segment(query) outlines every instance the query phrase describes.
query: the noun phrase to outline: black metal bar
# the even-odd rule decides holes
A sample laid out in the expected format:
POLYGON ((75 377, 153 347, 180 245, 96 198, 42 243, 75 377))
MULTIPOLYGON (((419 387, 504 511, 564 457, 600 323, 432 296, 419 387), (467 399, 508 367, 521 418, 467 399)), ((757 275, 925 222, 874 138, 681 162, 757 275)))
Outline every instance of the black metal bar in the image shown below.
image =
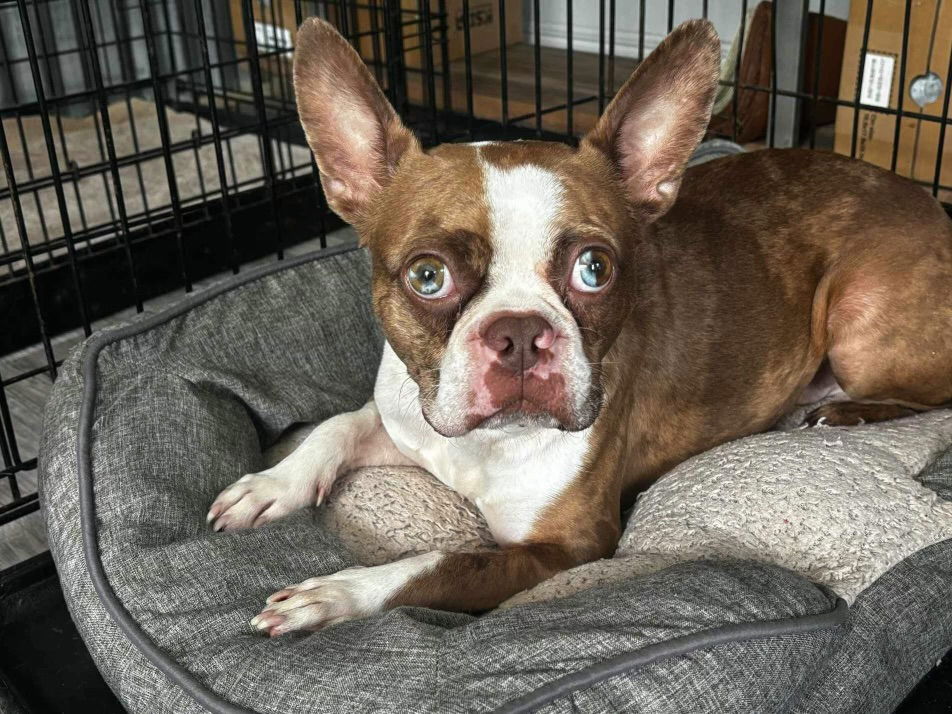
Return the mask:
POLYGON ((605 104, 605 0, 599 0, 598 15, 598 101, 597 109, 599 117, 604 110, 605 104))
POLYGON ((615 93, 615 59, 616 9, 616 0, 609 0, 609 40, 608 81, 608 94, 613 97, 615 93))
POLYGON ((644 59, 644 44, 646 20, 646 4, 645 0, 639 0, 639 22, 638 45, 638 59, 639 65, 644 59))
MULTIPOLYGON (((20 473, 33 470, 37 467, 37 459, 35 457, 14 466, 0 470, 0 478, 5 478, 20 473)), ((8 509, 12 504, 6 504, 8 509)))
MULTIPOLYGON (((6 387, 31 378, 41 374, 49 374, 49 366, 42 366, 27 370, 7 379, 0 378, 0 387, 6 387)), ((54 364, 58 367, 62 363, 57 360, 54 364)))
POLYGON ((19 499, 11 503, 0 507, 0 526, 18 519, 24 516, 39 510, 38 494, 33 493, 19 499))
POLYGON ((89 62, 98 95, 102 127, 111 173, 115 198, 119 214, 120 234, 127 260, 129 275, 137 312, 143 312, 143 304, 139 288, 135 262, 129 237, 130 230, 117 159, 107 96, 96 46, 95 32, 89 6, 89 0, 82 0, 78 4, 89 52, 89 62))
POLYGON ((385 11, 385 39, 387 63, 390 74, 389 86, 391 102, 398 112, 403 113, 406 108, 407 96, 404 49, 403 28, 400 3, 394 2, 388 2, 384 5, 385 11))
POLYGON ((774 149, 775 141, 777 94, 777 15, 776 6, 770 5, 770 105, 768 135, 768 146, 774 149))
POLYGON ((668 0, 667 17, 667 32, 669 35, 672 31, 674 26, 674 4, 675 0, 668 0))
POLYGON ((566 132, 569 137, 574 137, 575 133, 574 128, 574 60, 573 37, 573 6, 574 0, 566 0, 566 40, 567 44, 566 65, 566 132))
MULTIPOLYGON (((12 70, 12 66, 4 37, 4 33, 0 31, 0 57, 6 70, 7 85, 15 107, 21 106, 21 102, 12 70)), ((14 116, 20 141, 20 145, 28 179, 32 181, 34 177, 33 165, 26 139, 22 118, 20 111, 15 111, 14 116)), ((49 241, 50 236, 47 228, 45 216, 40 203, 38 193, 32 192, 33 200, 39 220, 44 243, 49 241)), ((4 241, 5 252, 10 250, 4 241)))
MULTIPOLYGON (((12 417, 8 406, 5 389, 0 388, 0 423, 4 427, 0 432, 0 450, 5 466, 9 468, 22 463, 15 433, 14 433, 12 417)), ((14 474, 10 474, 9 477, 14 499, 19 498, 14 474)), ((0 375, 0 383, 4 382, 0 375)))
MULTIPOLYGON (((315 157, 309 150, 309 156, 312 173, 314 193, 320 208, 319 232, 320 248, 326 248, 326 227, 324 215, 328 208, 325 197, 321 188, 320 176, 315 157)), ((303 13, 301 0, 294 0, 295 21, 299 28, 303 22, 303 13)), ((375 0, 372 0, 371 16, 376 17, 377 9, 375 0)))
POLYGON ((276 247, 276 257, 280 260, 284 257, 283 249, 282 229, 276 192, 274 163, 271 148, 269 125, 262 87, 260 62, 255 31, 252 0, 241 0, 248 55, 250 63, 251 78, 260 135, 260 144, 264 166, 265 183, 270 199, 276 247))
POLYGON ((902 125, 903 110, 905 95, 907 60, 908 45, 910 30, 910 20, 912 4, 912 0, 906 0, 902 33, 902 44, 900 60, 899 89, 897 103, 897 109, 890 166, 890 171, 896 172, 898 156, 902 125))
POLYGON ((535 105, 535 126, 537 135, 541 138, 542 132, 542 86, 541 63, 541 25, 540 0, 533 0, 532 4, 534 21, 533 26, 534 43, 533 41, 535 105))
MULTIPOLYGON (((30 300, 37 323, 49 373, 54 379, 57 374, 56 363, 37 288, 36 273, 28 233, 26 227, 18 188, 3 122, 0 122, 0 157, 4 170, 21 244, 22 254, 26 269, 30 300)), ((70 255, 70 267, 72 276, 75 276, 77 269, 74 256, 70 255)), ((86 316, 83 312, 81 316, 84 325, 89 325, 86 316)))
POLYGON ((736 59, 734 71, 733 86, 734 90, 732 96, 732 140, 736 141, 739 133, 739 115, 740 73, 746 29, 747 9, 747 0, 742 0, 741 13, 741 24, 738 39, 738 53, 736 59))
POLYGON ((177 251, 181 278, 186 292, 191 292, 192 288, 188 262, 186 257, 182 233, 182 216, 180 199, 170 146, 171 141, 164 95, 158 76, 160 67, 156 42, 154 36, 156 30, 153 21, 152 13, 149 7, 150 0, 140 0, 140 6, 145 32, 145 41, 151 77, 151 82, 160 136, 161 149, 169 192, 170 202, 175 227, 177 251))
POLYGON ((196 21, 201 39, 199 43, 202 60, 204 80, 206 87, 206 100, 211 118, 211 126, 221 197, 222 217, 229 242, 231 269, 234 274, 239 273, 239 260, 232 227, 231 207, 229 202, 227 174, 223 151, 219 119, 210 62, 207 33, 203 4, 199 1, 196 5, 196 21))
POLYGON ((470 19, 470 7, 469 0, 462 0, 462 22, 464 37, 464 64, 466 99, 467 129, 467 136, 472 140, 474 117, 474 96, 472 62, 472 56, 470 19))
POLYGON ((949 81, 952 76, 952 49, 950 49, 950 53, 946 78, 946 82, 942 113, 942 123, 939 130, 939 135, 935 165, 935 170, 932 188, 932 195, 937 197, 940 186, 941 174, 945 148, 945 139, 949 123, 950 111, 950 98, 952 98, 952 81, 949 81))
POLYGON ((865 71, 865 63, 867 55, 872 15, 873 4, 873 0, 867 0, 866 11, 857 80, 854 99, 850 156, 855 159, 858 139, 860 102, 863 78, 865 71))
MULTIPOLYGON (((380 41, 380 34, 378 9, 376 0, 370 0, 368 12, 372 36, 371 45, 373 64, 377 81, 382 83, 383 81, 381 70, 382 67, 381 62, 382 57, 380 41)), ((295 0, 295 5, 297 9, 300 4, 300 0, 295 0)), ((298 23, 300 26, 300 19, 298 23)))
MULTIPOLYGON (((31 73, 41 120, 53 184, 64 232, 66 247, 69 255, 77 306, 84 334, 92 334, 86 306, 86 299, 77 263, 71 225, 67 206, 49 118, 50 114, 47 104, 27 5, 25 0, 16 0, 25 44, 28 54, 31 73)), ((21 241, 27 237, 24 223, 21 229, 21 241)), ((4 157, 5 162, 11 161, 9 155, 4 157)), ((12 166, 8 178, 12 178, 12 166)))
POLYGON ((449 41, 448 39, 449 23, 449 19, 447 13, 446 0, 438 0, 440 27, 441 66, 443 101, 442 111, 447 112, 452 111, 452 92, 450 70, 449 41))
POLYGON ((439 130, 434 69, 432 25, 429 7, 429 0, 418 0, 420 9, 422 23, 423 45, 422 51, 424 78, 426 86, 426 96, 430 118, 431 134, 434 143, 439 143, 439 130))
MULTIPOLYGON (((572 105, 576 106, 597 101, 597 95, 591 95, 576 99, 572 103, 564 102, 558 104, 545 107, 540 112, 543 116, 549 114, 568 109, 572 105)), ((535 118, 535 111, 533 111, 522 115, 518 115, 510 119, 510 124, 517 124, 535 118)))
POLYGON ((816 146, 817 113, 819 105, 818 101, 821 72, 823 38, 825 21, 826 7, 826 0, 820 0, 817 33, 815 45, 814 60, 813 89, 811 103, 811 110, 809 140, 809 147, 814 150, 816 146))
POLYGON ((506 16, 505 0, 498 0, 499 35, 500 47, 500 89, 501 111, 501 122, 505 130, 509 123, 508 86, 508 76, 506 16))

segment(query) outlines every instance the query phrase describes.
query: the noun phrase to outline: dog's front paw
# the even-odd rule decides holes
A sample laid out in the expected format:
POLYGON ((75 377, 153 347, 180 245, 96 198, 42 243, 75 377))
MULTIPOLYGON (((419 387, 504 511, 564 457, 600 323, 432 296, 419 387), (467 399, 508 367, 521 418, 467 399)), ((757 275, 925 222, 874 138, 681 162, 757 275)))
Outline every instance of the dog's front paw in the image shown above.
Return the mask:
POLYGON ((211 506, 206 519, 215 531, 239 529, 263 525, 298 509, 315 503, 319 497, 310 481, 270 471, 246 475, 222 491, 211 506))
POLYGON ((328 576, 312 578, 279 591, 270 596, 264 609, 250 623, 255 629, 272 637, 296 630, 315 630, 353 618, 372 614, 380 609, 380 603, 367 592, 375 569, 358 566, 328 576))

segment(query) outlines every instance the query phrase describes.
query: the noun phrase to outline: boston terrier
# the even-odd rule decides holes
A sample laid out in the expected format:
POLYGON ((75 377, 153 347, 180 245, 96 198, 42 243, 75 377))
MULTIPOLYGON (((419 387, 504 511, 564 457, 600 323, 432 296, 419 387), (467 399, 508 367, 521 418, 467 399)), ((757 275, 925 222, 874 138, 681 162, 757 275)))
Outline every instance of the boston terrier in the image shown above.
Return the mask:
POLYGON ((434 552, 375 567, 358 567, 305 581, 274 593, 251 625, 269 635, 325 626, 402 605, 483 611, 564 569, 612 555, 620 535, 622 511, 658 477, 678 463, 716 445, 769 428, 799 404, 827 400, 807 422, 846 425, 897 418, 952 403, 952 222, 928 191, 883 169, 828 153, 766 149, 685 168, 706 131, 719 78, 720 43, 710 22, 695 20, 680 25, 640 64, 578 147, 535 141, 446 144, 425 150, 400 119, 351 45, 323 20, 309 19, 298 31, 293 72, 298 108, 330 208, 353 225, 372 259, 372 301, 386 340, 373 398, 362 409, 326 420, 277 466, 241 478, 217 497, 207 517, 216 531, 262 526, 298 508, 322 503, 340 474, 365 465, 418 465, 472 501, 485 517, 499 549, 479 552, 434 552))

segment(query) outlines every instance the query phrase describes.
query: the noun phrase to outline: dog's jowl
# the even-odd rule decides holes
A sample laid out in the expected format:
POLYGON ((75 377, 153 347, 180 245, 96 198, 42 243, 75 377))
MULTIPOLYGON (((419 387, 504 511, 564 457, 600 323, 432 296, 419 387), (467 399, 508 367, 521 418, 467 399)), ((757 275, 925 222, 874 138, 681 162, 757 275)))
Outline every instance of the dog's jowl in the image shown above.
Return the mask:
POLYGON ((425 151, 395 113, 353 49, 330 25, 312 18, 298 32, 294 77, 300 115, 331 207, 355 227, 373 260, 373 305, 387 339, 373 400, 360 410, 323 422, 295 451, 273 468, 243 477, 219 495, 208 516, 216 530, 257 526, 324 499, 339 474, 362 465, 420 465, 478 505, 500 547, 485 553, 436 552, 373 568, 356 568, 306 581, 274 594, 253 624, 270 635, 323 626, 401 604, 472 611, 487 609, 563 569, 613 553, 620 531, 620 513, 642 489, 678 462, 727 440, 767 429, 802 399, 835 398, 809 420, 843 425, 893 418, 952 402, 952 223, 931 195, 909 181, 855 160, 798 150, 753 152, 684 169, 708 124, 718 78, 720 44, 709 22, 693 21, 678 27, 637 69, 578 148, 543 142, 452 144, 425 151))

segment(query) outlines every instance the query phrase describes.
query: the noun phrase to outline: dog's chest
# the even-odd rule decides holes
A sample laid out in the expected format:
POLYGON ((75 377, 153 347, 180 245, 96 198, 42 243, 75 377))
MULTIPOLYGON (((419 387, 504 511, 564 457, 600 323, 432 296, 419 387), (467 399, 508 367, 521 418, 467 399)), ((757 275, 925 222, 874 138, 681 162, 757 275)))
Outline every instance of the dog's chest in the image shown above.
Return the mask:
POLYGON ((520 542, 528 536, 542 513, 580 473, 588 449, 590 430, 570 434, 553 429, 477 430, 463 436, 451 439, 438 435, 423 419, 418 404, 409 405, 408 401, 416 402, 418 395, 416 384, 406 378, 405 367, 387 345, 375 392, 375 401, 388 434, 400 451, 420 464, 442 482, 473 502, 484 516, 496 541, 501 544, 520 542))

